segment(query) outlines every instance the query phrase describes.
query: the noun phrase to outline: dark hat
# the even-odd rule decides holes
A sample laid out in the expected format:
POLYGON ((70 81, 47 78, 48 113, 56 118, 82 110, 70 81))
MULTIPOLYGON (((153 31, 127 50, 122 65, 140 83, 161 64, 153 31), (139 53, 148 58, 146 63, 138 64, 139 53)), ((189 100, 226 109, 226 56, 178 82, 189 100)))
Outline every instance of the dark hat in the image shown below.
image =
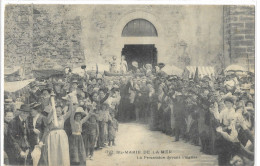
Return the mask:
POLYGON ((247 107, 248 103, 252 103, 254 106, 254 101, 250 100, 248 100, 245 104, 247 107))
POLYGON ((44 85, 46 86, 41 89, 41 93, 45 90, 49 92, 47 93, 51 93, 51 89, 50 86, 46 85, 44 85))
POLYGON ((80 89, 83 89, 83 85, 78 85, 79 90, 80 89))
POLYGON ((158 67, 161 68, 162 68, 166 65, 163 63, 158 63, 158 67))
POLYGON ((35 102, 33 103, 29 106, 33 109, 36 109, 37 110, 41 108, 42 107, 41 103, 35 102))
POLYGON ((121 89, 117 88, 114 87, 110 90, 114 92, 117 91, 119 92, 120 90, 121 89))
POLYGON ((25 104, 21 105, 20 111, 25 112, 31 112, 31 109, 29 105, 28 104, 25 104))
POLYGON ((36 86, 37 86, 36 82, 32 82, 30 86, 32 88, 36 86))
POLYGON ((81 69, 85 69, 86 67, 86 65, 82 65, 81 68, 81 69))

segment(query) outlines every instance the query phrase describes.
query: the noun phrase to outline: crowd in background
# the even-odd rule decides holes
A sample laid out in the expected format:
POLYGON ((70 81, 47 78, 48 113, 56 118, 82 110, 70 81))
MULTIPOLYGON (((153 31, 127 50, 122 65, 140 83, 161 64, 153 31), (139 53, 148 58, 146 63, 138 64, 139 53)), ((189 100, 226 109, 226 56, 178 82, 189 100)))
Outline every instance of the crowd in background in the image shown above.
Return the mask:
POLYGON ((64 76, 54 76, 33 82, 30 86, 30 91, 22 94, 5 94, 5 138, 4 147, 6 158, 10 164, 33 164, 36 155, 34 150, 39 146, 40 152, 39 165, 58 165, 63 164, 82 165, 86 164, 86 159, 93 159, 94 149, 98 150, 107 146, 115 145, 116 132, 118 128, 118 121, 123 122, 135 121, 139 123, 148 124, 150 129, 159 131, 174 137, 175 141, 182 140, 201 147, 201 151, 207 154, 218 155, 219 165, 253 165, 254 155, 255 115, 254 104, 254 74, 248 73, 242 75, 235 72, 219 73, 214 76, 207 76, 201 77, 196 70, 195 77, 187 78, 174 75, 169 75, 147 64, 145 68, 138 68, 138 64, 133 63, 133 70, 126 75, 116 76, 106 76, 96 73, 90 73, 83 76, 72 75, 71 69, 67 68, 64 76))

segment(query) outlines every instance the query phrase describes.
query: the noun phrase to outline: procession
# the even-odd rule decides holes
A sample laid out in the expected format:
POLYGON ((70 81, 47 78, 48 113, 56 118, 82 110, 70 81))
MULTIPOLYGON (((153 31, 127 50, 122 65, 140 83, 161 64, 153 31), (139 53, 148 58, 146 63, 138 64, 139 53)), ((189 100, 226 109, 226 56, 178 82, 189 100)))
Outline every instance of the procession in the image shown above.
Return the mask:
MULTIPOLYGON (((149 125, 150 130, 162 132, 173 137, 174 141, 184 140, 191 144, 200 146, 203 153, 218 155, 218 161, 220 165, 241 162, 247 165, 254 160, 254 91, 252 91, 254 75, 250 74, 242 75, 238 68, 227 71, 211 76, 201 77, 197 67, 193 77, 187 79, 174 75, 167 75, 163 70, 164 64, 160 63, 154 69, 149 63, 143 68, 138 68, 138 62, 132 62, 136 68, 132 71, 127 71, 127 66, 121 66, 121 76, 105 76, 95 71, 87 72, 85 65, 81 67, 84 75, 73 74, 71 68, 66 68, 63 74, 52 75, 44 79, 31 82, 26 89, 19 93, 5 93, 5 158, 6 164, 17 165, 86 165, 86 160, 93 160, 95 151, 110 146, 116 146, 116 133, 119 127, 118 122, 127 122, 132 121, 149 125)), ((114 64, 109 68, 115 73, 114 64)))
POLYGON ((199 165, 220 166, 253 166, 255 162, 255 97, 255 9, 253 5, 144 5, 52 4, 6 4, 4 14, 4 48, 3 93, 4 99, 3 116, 3 149, 2 154, 4 165, 45 166, 86 166, 118 165, 133 166, 182 165, 195 166, 199 165))

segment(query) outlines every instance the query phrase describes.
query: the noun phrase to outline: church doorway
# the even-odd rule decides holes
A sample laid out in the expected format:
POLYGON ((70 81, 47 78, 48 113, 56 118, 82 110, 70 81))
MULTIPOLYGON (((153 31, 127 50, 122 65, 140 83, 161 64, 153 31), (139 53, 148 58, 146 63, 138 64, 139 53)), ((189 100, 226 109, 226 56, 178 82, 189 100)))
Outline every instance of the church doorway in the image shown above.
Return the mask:
POLYGON ((123 28, 121 36, 124 38, 124 46, 122 50, 121 55, 124 55, 128 65, 128 70, 132 70, 133 66, 132 67, 132 62, 134 61, 138 62, 139 68, 143 67, 144 65, 149 64, 156 65, 157 61, 157 50, 155 47, 155 43, 153 43, 155 39, 157 39, 158 35, 157 30, 153 24, 149 21, 145 19, 139 18, 129 21, 123 28))
POLYGON ((157 63, 157 50, 154 44, 141 44, 137 45, 133 44, 126 44, 128 45, 124 45, 124 47, 122 50, 122 55, 126 56, 125 57, 125 59, 128 65, 129 70, 132 70, 133 66, 132 67, 132 62, 134 61, 138 62, 139 68, 140 68, 147 64, 152 64, 154 67, 157 63))

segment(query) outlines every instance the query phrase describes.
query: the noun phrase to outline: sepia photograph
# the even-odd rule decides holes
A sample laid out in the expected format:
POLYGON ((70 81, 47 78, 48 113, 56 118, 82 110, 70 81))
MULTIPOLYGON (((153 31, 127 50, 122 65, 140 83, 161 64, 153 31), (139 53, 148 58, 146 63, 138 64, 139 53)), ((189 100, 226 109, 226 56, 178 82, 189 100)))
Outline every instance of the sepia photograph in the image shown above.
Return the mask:
POLYGON ((255 17, 255 5, 239 5, 147 4, 18 4, 4 4, 3 27, 3 86, 2 131, 1 165, 38 166, 160 166, 255 166, 255 160, 255 17))

